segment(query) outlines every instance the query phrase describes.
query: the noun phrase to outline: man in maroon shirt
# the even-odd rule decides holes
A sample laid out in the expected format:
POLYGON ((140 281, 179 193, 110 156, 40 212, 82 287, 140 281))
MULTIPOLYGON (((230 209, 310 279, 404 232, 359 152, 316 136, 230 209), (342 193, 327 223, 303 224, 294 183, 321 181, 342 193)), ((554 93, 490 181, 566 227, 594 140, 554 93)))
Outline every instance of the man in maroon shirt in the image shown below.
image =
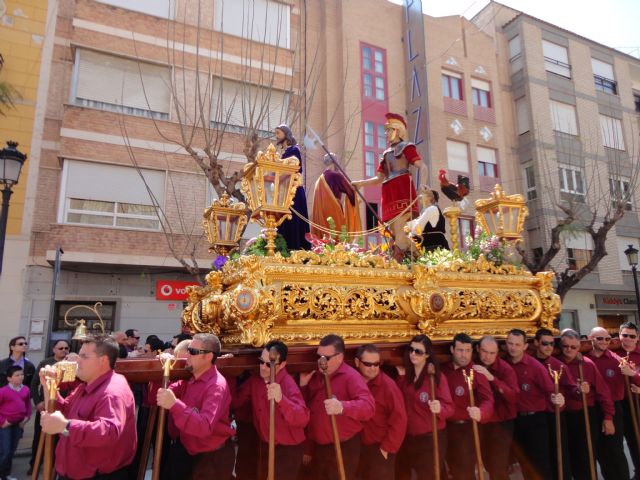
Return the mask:
POLYGON ((454 404, 454 413, 447 421, 447 444, 456 448, 450 448, 447 453, 447 462, 450 473, 454 480, 466 480, 474 478, 475 472, 476 459, 472 427, 472 421, 479 422, 489 420, 493 413, 493 397, 488 380, 484 375, 474 375, 473 387, 475 406, 470 406, 470 395, 467 381, 465 377, 470 375, 473 370, 472 353, 472 340, 470 336, 464 333, 459 333, 454 336, 450 349, 452 356, 452 361, 443 365, 442 372, 446 378, 454 404))
MULTIPOLYGON (((601 327, 596 327, 591 330, 589 337, 592 343, 592 349, 586 356, 592 360, 607 383, 611 392, 615 410, 613 418, 614 428, 613 435, 602 436, 598 444, 597 457, 605 480, 630 480, 629 467, 624 453, 623 438, 624 425, 623 414, 623 406, 625 394, 625 381, 620 362, 620 357, 611 351, 609 347, 611 336, 607 330, 601 327)), ((623 368, 629 373, 635 373, 628 367, 623 368)))
POLYGON ((487 377, 493 394, 494 404, 493 414, 481 427, 482 449, 485 466, 492 480, 509 480, 509 454, 513 440, 514 420, 516 416, 516 397, 518 390, 518 384, 515 372, 509 364, 498 356, 498 344, 493 336, 485 336, 480 339, 477 348, 480 364, 472 365, 477 374, 487 377))
POLYGON ((334 448, 334 439, 329 415, 335 415, 337 424, 347 480, 351 480, 355 478, 360 452, 362 423, 372 418, 375 413, 375 401, 365 382, 356 370, 344 363, 344 341, 339 335, 329 334, 321 339, 317 352, 319 359, 325 356, 328 366, 326 373, 330 380, 333 398, 327 399, 326 395, 324 373, 319 370, 300 375, 300 385, 311 414, 308 430, 308 435, 315 445, 312 463, 318 479, 333 480, 339 478, 334 448))
POLYGON ((267 469, 269 430, 269 403, 272 398, 275 402, 275 477, 279 480, 296 480, 301 464, 304 452, 305 428, 309 420, 309 412, 298 386, 286 369, 288 347, 281 341, 272 341, 266 344, 259 359, 259 375, 250 377, 239 389, 237 397, 231 402, 234 409, 248 406, 252 409, 253 421, 261 441, 261 461, 259 478, 266 478, 267 469), (270 384, 270 365, 269 352, 273 347, 278 353, 275 369, 275 382, 270 384))
MULTIPOLYGON (((555 345, 555 340, 552 332, 548 329, 544 328, 540 328, 536 332, 533 344, 535 350, 534 357, 541 362, 550 376, 549 368, 557 372, 561 371, 561 375, 559 379, 560 390, 565 397, 571 396, 578 400, 580 399, 580 394, 577 388, 577 384, 575 379, 571 372, 560 360, 553 356, 555 345)), ((552 471, 553 479, 557 480, 557 455, 555 423, 555 409, 552 404, 547 404, 547 417, 549 438, 550 460, 553 466, 552 471)), ((571 466, 571 462, 569 456, 569 449, 567 427, 564 409, 562 409, 560 415, 563 469, 563 478, 570 479, 572 475, 571 466)))
POLYGON ((517 407, 514 434, 515 452, 521 466, 525 480, 532 479, 548 479, 552 477, 549 459, 549 448, 548 429, 546 413, 549 401, 560 406, 564 406, 564 397, 561 392, 555 396, 554 385, 548 372, 542 364, 526 353, 528 345, 525 332, 520 329, 512 329, 509 333, 506 341, 508 354, 507 360, 515 371, 519 386, 519 390, 516 403, 517 407))
POLYGON ((378 348, 373 343, 359 346, 356 356, 355 364, 374 397, 376 406, 373 418, 364 423, 360 459, 359 474, 363 480, 393 480, 395 476, 395 461, 396 455, 405 437, 407 426, 407 416, 402 393, 394 381, 384 373, 380 371, 381 360, 378 348))
MULTIPOLYGON (((41 417, 42 432, 49 434, 60 434, 56 450, 55 467, 59 479, 81 479, 90 478, 116 480, 126 480, 127 468, 134 458, 137 440, 134 398, 126 379, 113 371, 119 352, 118 344, 108 336, 96 336, 88 339, 81 347, 77 360, 78 366, 77 377, 84 382, 64 399, 58 395, 58 411, 50 414, 45 412, 41 417)), ((39 372, 46 399, 48 395, 46 376, 55 376, 54 366, 47 366, 39 372)))
MULTIPOLYGON (((619 357, 628 359, 634 369, 640 366, 640 350, 638 347, 638 328, 634 322, 625 322, 619 326, 619 332, 621 348, 615 352, 619 357)), ((627 442, 634 467, 634 477, 638 477, 640 473, 640 454, 634 431, 633 420, 626 392, 623 404, 624 428, 624 436, 627 442)))
POLYGON ((230 425, 229 414, 231 395, 226 380, 217 370, 214 364, 220 353, 221 347, 219 339, 213 334, 200 333, 194 336, 188 349, 186 360, 186 368, 194 375, 188 380, 181 380, 170 385, 168 389, 159 389, 157 395, 157 405, 169 410, 169 432, 172 438, 172 444, 169 452, 167 472, 170 479, 211 478, 231 480, 235 459, 234 450, 230 440, 234 433, 230 425))
MULTIPOLYGON (((613 416, 615 412, 610 391, 599 371, 593 362, 579 353, 580 345, 580 335, 572 329, 564 330, 560 338, 562 354, 560 358, 567 366, 573 375, 582 385, 587 384, 582 390, 587 396, 587 401, 592 445, 595 454, 602 432, 605 436, 614 434, 613 416), (580 365, 582 369, 583 378, 580 377, 580 365), (600 408, 595 407, 596 399, 600 408)), ((590 472, 585 421, 581 396, 577 398, 571 395, 566 396, 566 416, 572 473, 576 479, 589 478, 590 472)))

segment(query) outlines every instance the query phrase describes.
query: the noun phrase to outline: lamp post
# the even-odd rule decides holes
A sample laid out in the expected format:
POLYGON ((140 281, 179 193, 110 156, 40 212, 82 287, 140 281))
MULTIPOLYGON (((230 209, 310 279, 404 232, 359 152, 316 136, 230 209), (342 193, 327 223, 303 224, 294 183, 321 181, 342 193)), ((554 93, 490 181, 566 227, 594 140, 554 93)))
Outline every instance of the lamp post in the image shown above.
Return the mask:
POLYGON ((640 320, 640 291, 638 285, 637 275, 638 255, 638 250, 632 245, 628 245, 628 248, 623 252, 627 257, 628 262, 632 270, 635 289, 637 311, 638 313, 638 320, 640 320))
POLYGON ((12 188, 18 181, 22 167, 27 157, 25 154, 17 150, 18 143, 14 141, 7 141, 7 146, 0 151, 0 182, 2 197, 2 208, 0 214, 0 274, 2 271, 2 266, 8 216, 10 198, 12 194, 12 188))

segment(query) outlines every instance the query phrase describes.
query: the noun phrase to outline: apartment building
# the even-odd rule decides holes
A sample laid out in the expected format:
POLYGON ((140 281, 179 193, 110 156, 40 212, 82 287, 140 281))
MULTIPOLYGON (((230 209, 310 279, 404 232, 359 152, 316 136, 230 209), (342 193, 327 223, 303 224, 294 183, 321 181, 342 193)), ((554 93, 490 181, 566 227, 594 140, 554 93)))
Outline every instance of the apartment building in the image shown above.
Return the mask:
MULTIPOLYGON (((515 129, 508 140, 515 159, 514 170, 528 202, 530 216, 526 224, 530 255, 541 255, 549 246, 551 229, 562 216, 559 205, 568 206, 577 213, 578 221, 587 224, 593 211, 597 211, 595 227, 600 225, 612 199, 624 192, 631 192, 624 216, 609 233, 606 243, 607 256, 598 264, 597 269, 578 283, 564 298, 560 327, 571 327, 585 333, 598 324, 614 331, 622 321, 639 319, 630 267, 623 252, 630 244, 638 248, 639 237, 637 171, 640 160, 638 146, 640 111, 640 60, 529 15, 493 1, 471 20, 495 40, 495 53, 500 59, 500 76, 506 114, 512 116, 515 129)), ((590 258, 593 246, 591 237, 580 231, 562 236, 564 246, 552 265, 558 271, 580 269, 590 258)))

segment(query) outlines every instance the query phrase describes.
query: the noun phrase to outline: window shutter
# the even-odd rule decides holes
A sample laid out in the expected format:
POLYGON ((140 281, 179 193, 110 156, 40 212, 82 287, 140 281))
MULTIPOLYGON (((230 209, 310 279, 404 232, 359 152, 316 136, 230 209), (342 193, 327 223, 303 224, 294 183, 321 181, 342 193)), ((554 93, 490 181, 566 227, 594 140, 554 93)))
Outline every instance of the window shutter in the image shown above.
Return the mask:
POLYGON ((550 106, 552 121, 554 130, 566 133, 573 135, 577 135, 577 124, 575 107, 574 106, 555 101, 551 101, 550 106))
POLYGON ((477 153, 478 161, 486 163, 497 164, 496 153, 495 149, 481 147, 477 147, 477 153))
POLYGON ((471 80, 471 84, 472 88, 474 88, 486 91, 490 91, 490 85, 488 82, 481 80, 472 78, 471 80))
POLYGON ((453 170, 464 172, 469 172, 468 152, 468 148, 466 143, 451 141, 447 141, 448 167, 453 170))
POLYGON ((566 48, 562 46, 543 40, 543 53, 545 57, 562 62, 569 65, 568 57, 568 53, 566 48))
POLYGON ((593 73, 598 76, 614 81, 615 79, 612 65, 592 58, 591 60, 592 64, 593 73))

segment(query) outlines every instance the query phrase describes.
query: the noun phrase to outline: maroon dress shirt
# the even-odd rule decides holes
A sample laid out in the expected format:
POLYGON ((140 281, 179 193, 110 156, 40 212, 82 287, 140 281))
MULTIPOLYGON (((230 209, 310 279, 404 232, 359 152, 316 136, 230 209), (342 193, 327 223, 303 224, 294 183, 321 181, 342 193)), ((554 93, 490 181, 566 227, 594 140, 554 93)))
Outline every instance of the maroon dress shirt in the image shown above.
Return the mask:
MULTIPOLYGON (((408 421, 407 428, 407 434, 415 436, 433 432, 432 414, 428 403, 432 398, 429 378, 427 374, 421 387, 416 389, 415 383, 408 383, 406 376, 400 376, 397 381, 404 398, 408 421)), ((451 396, 446 377, 441 374, 435 388, 436 398, 441 404, 441 411, 438 415, 438 421, 437 430, 445 429, 446 421, 454 412, 454 406, 451 396)))
POLYGON ((402 393, 394 381, 381 371, 374 379, 370 380, 367 384, 375 400, 375 414, 370 420, 364 423, 362 440, 364 445, 380 444, 381 449, 390 453, 395 453, 400 449, 406 433, 407 425, 407 415, 402 393))
POLYGON ((530 412, 541 412, 548 411, 550 400, 550 395, 555 391, 553 382, 547 368, 536 359, 525 353, 521 361, 514 364, 509 356, 508 362, 514 370, 517 377, 519 388, 517 399, 517 410, 519 413, 530 412))
MULTIPOLYGON (((600 403, 603 411, 605 420, 612 420, 615 412, 610 390, 595 364, 591 359, 585 356, 583 359, 583 367, 584 381, 590 384, 590 390, 587 396, 587 405, 592 408, 595 404, 596 400, 600 403)), ((566 406, 568 411, 575 411, 582 410, 583 406, 582 401, 582 394, 566 397, 566 406)), ((579 370, 579 363, 577 358, 570 362, 564 362, 575 378, 580 379, 579 370)))
MULTIPOLYGON (((454 405, 454 413, 447 419, 452 422, 461 421, 469 421, 470 419, 467 409, 470 405, 470 398, 468 384, 464 376, 465 372, 468 376, 472 368, 473 362, 463 368, 456 368, 453 362, 449 362, 443 365, 442 372, 446 378, 454 405)), ((481 414, 481 422, 486 423, 491 417, 493 413, 493 395, 488 380, 484 375, 474 372, 474 377, 473 386, 475 406, 479 407, 481 414)))
POLYGON ((494 377, 494 380, 489 382, 493 393, 494 403, 494 409, 492 417, 487 422, 500 422, 514 419, 517 413, 516 404, 517 394, 519 389, 516 374, 512 367, 503 359, 497 357, 495 362, 487 368, 494 377))

